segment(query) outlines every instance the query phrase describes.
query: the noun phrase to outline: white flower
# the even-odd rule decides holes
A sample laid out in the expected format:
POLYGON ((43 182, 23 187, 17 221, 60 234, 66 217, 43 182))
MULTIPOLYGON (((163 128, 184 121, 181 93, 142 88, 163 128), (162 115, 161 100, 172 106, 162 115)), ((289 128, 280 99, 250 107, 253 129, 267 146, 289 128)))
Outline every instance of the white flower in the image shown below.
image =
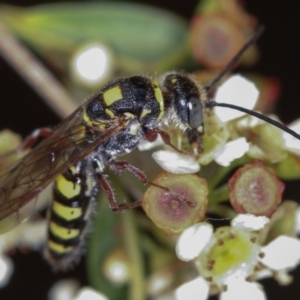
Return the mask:
MULTIPOLYGON (((234 104, 249 109, 253 109, 259 96, 259 92, 255 85, 251 81, 240 75, 233 75, 223 84, 217 90, 215 98, 216 102, 234 104)), ((232 109, 228 109, 221 107, 215 107, 215 111, 219 118, 224 122, 226 122, 242 116, 246 113, 236 110, 232 109)))
POLYGON ((187 283, 180 286, 180 287, 176 289, 175 294, 175 299, 178 300, 183 300, 187 299, 192 300, 206 300, 208 297, 209 289, 209 285, 205 279, 201 277, 197 277, 197 278, 187 283))
POLYGON ((275 277, 281 284, 286 284, 290 283, 292 279, 287 273, 290 270, 295 268, 300 262, 300 240, 296 238, 281 235, 264 247, 262 248, 262 252, 264 255, 260 260, 263 265, 276 272, 275 277))
MULTIPOLYGON (((267 299, 263 289, 261 285, 255 282, 248 282, 243 279, 239 278, 231 278, 226 284, 226 289, 220 292, 219 300, 224 300, 265 300, 267 299)), ((205 279, 201 277, 197 277, 197 278, 178 287, 174 293, 176 300, 183 300, 187 299, 192 300, 207 300, 209 297, 210 285, 205 279)))
POLYGON ((151 142, 145 141, 147 140, 142 140, 138 145, 138 150, 140 151, 144 151, 151 150, 151 149, 165 145, 165 144, 160 135, 158 135, 155 141, 151 142))
POLYGON ((222 300, 254 300, 252 299, 259 300, 265 300, 267 299, 265 294, 261 285, 255 282, 248 282, 242 279, 239 279, 233 278, 227 283, 226 290, 227 291, 222 292, 219 299, 222 300))
POLYGON ((249 144, 244 137, 243 137, 227 142, 215 155, 215 161, 220 165, 225 167, 229 166, 231 162, 243 156, 249 149, 250 142, 249 144))
POLYGON ((222 299, 249 299, 247 298, 241 298, 241 291, 239 287, 243 286, 249 290, 248 295, 252 294, 258 297, 254 299, 265 299, 265 296, 259 284, 246 282, 247 277, 255 275, 255 268, 259 261, 259 255, 261 251, 261 247, 257 242, 257 235, 249 230, 251 224, 255 224, 254 229, 260 228, 269 220, 262 220, 258 218, 257 222, 253 221, 254 216, 248 216, 245 218, 239 217, 233 222, 237 227, 221 227, 213 234, 213 229, 211 225, 206 223, 195 224, 183 231, 177 241, 176 250, 177 255, 181 260, 186 261, 194 259, 196 267, 201 275, 194 280, 183 285, 178 288, 175 293, 176 299, 208 299, 211 286, 218 287, 222 299))
POLYGON ((221 227, 213 234, 211 225, 204 223, 200 223, 192 226, 182 232, 177 242, 176 248, 176 252, 179 258, 185 261, 195 259, 195 264, 200 274, 205 278, 210 278, 211 283, 221 287, 232 277, 236 277, 244 279, 254 274, 254 269, 258 262, 258 258, 261 247, 256 243, 257 239, 257 235, 248 230, 243 228, 221 227))
POLYGON ((189 261, 194 259, 199 256, 202 251, 206 246, 211 238, 213 234, 213 226, 207 223, 203 222, 194 225, 194 226, 189 227, 183 231, 178 239, 176 246, 176 253, 179 259, 183 261, 189 261))
MULTIPOLYGON (((187 299, 208 299, 210 293, 217 287, 220 294, 220 300, 250 300, 254 299, 265 300, 266 297, 261 285, 255 282, 248 282, 248 278, 257 279, 273 277, 281 284, 289 284, 293 278, 287 273, 300 263, 300 240, 295 236, 280 235, 265 246, 260 246, 259 241, 264 242, 273 225, 282 223, 275 223, 289 218, 294 220, 295 227, 299 226, 299 207, 292 202, 287 201, 285 205, 275 213, 271 219, 261 216, 254 216, 250 214, 239 214, 231 222, 231 227, 221 227, 213 234, 211 225, 204 223, 194 225, 184 230, 178 239, 176 247, 177 256, 184 261, 194 260, 200 276, 194 280, 186 283, 179 287, 175 293, 176 299, 184 299, 184 294, 187 299), (291 214, 294 210, 295 219, 291 214), (255 268, 260 265, 260 269, 255 268)), ((289 235, 293 231, 289 226, 288 228, 289 235)))
MULTIPOLYGON (((266 160, 270 161, 274 163, 279 162, 285 159, 287 155, 287 151, 285 145, 283 137, 283 131, 272 124, 269 123, 250 115, 247 115, 234 123, 234 127, 241 136, 247 136, 250 142, 248 152, 247 150, 247 155, 253 158, 257 159, 266 160)), ((273 115, 269 115, 268 117, 274 120, 279 122, 277 116, 273 115)))
POLYGON ((174 151, 164 150, 160 150, 160 151, 155 152, 151 155, 157 163, 165 170, 171 173, 176 174, 185 174, 196 173, 200 170, 200 166, 199 164, 192 156, 179 153, 174 151))
POLYGON ((238 214, 233 220, 232 218, 231 225, 232 227, 241 228, 243 228, 256 231, 264 228, 264 226, 270 222, 270 219, 264 216, 256 216, 248 213, 246 214, 238 214))

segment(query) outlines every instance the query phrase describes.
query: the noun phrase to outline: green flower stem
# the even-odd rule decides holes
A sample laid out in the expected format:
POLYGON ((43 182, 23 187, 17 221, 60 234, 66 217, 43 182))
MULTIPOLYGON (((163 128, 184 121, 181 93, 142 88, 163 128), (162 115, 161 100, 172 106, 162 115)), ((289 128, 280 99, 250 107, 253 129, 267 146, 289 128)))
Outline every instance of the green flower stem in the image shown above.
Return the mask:
POLYGON ((227 167, 221 167, 217 168, 216 172, 215 172, 213 177, 209 180, 209 190, 211 191, 220 184, 221 181, 224 180, 224 179, 228 173, 234 169, 251 161, 251 158, 246 155, 244 155, 244 156, 240 158, 235 160, 227 167))
POLYGON ((143 262, 142 257, 139 246, 138 240, 139 240, 137 228, 133 211, 127 211, 122 214, 122 220, 124 232, 124 238, 125 248, 130 261, 130 270, 131 274, 130 279, 130 285, 128 299, 137 300, 141 299, 145 299, 145 283, 143 262))
MULTIPOLYGON (((122 238, 123 244, 130 263, 130 273, 129 284, 128 299, 133 300, 145 299, 145 281, 144 274, 145 274, 143 261, 141 253, 141 249, 139 243, 140 239, 137 228, 137 220, 134 209, 132 210, 127 210, 122 213, 117 215, 121 218, 122 238)), ((118 176, 114 175, 109 176, 114 182, 114 187, 116 188, 117 198, 121 200, 118 202, 124 202, 124 199, 128 199, 131 192, 124 189, 123 185, 121 185, 118 176)))
MULTIPOLYGON (((134 300, 145 299, 145 283, 143 262, 139 244, 139 238, 137 230, 136 221, 133 210, 128 210, 122 213, 113 213, 108 207, 107 199, 102 199, 107 197, 102 193, 101 201, 98 214, 94 228, 93 236, 89 245, 88 258, 88 272, 90 281, 93 287, 105 294, 110 299, 127 299, 134 300), (117 247, 124 247, 130 263, 130 276, 127 288, 123 287, 118 288, 112 285, 102 274, 101 269, 108 254, 117 247), (121 229, 121 235, 114 234, 116 227, 121 229), (123 245, 119 245, 122 238, 123 245)), ((122 186, 118 182, 114 175, 111 175, 110 178, 116 191, 116 197, 123 201, 128 197, 122 186)))
POLYGON ((93 223, 93 230, 88 245, 86 260, 87 262, 87 274, 90 285, 104 294, 110 299, 119 300, 123 300, 127 292, 126 287, 122 287, 118 288, 111 283, 104 275, 103 268, 105 260, 111 251, 120 246, 120 240, 119 236, 115 234, 116 228, 121 219, 120 214, 114 213, 110 210, 105 194, 101 192, 101 197, 98 198, 99 204, 98 213, 93 223))
MULTIPOLYGON (((160 245, 147 235, 143 235, 142 237, 141 235, 141 246, 143 249, 143 253, 145 253, 148 258, 149 256, 147 265, 150 269, 150 273, 162 269, 169 264, 170 264, 175 261, 176 261, 176 257, 174 254, 174 249, 170 250, 169 247, 163 247, 160 245)), ((165 234, 165 238, 165 239, 169 239, 166 236, 165 234)), ((152 229, 151 233, 155 232, 152 229)))
MULTIPOLYGON (((236 216, 236 212, 231 208, 227 206, 223 205, 212 205, 214 206, 209 206, 208 211, 208 213, 214 214, 222 217, 223 218, 227 219, 228 218, 230 220, 236 216)), ((222 220, 221 218, 220 220, 222 220)))
POLYGON ((222 185, 222 186, 216 189, 217 190, 210 191, 209 198, 209 205, 215 205, 221 202, 227 201, 229 198, 228 193, 228 189, 227 185, 222 185))

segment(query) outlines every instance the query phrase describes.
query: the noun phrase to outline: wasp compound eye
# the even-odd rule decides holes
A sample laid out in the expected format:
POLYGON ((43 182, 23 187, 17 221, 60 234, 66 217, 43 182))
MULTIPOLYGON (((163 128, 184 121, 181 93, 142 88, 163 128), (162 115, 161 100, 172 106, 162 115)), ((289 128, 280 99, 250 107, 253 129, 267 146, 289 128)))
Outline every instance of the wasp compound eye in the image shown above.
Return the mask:
POLYGON ((187 109, 188 123, 191 128, 194 129, 198 130, 198 128, 202 126, 203 122, 203 107, 202 102, 200 99, 193 96, 191 97, 190 97, 187 103, 187 109))

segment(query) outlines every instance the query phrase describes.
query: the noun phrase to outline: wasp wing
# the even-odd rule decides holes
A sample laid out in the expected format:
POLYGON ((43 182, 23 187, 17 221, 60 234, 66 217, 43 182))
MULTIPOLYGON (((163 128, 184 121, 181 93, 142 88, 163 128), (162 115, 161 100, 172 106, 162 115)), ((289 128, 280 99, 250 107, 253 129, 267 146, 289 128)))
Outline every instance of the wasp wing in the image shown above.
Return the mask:
POLYGON ((71 166, 82 160, 95 150, 99 145, 124 128, 124 122, 115 118, 113 123, 109 123, 109 128, 100 130, 97 126, 89 126, 85 124, 82 117, 84 108, 85 107, 81 106, 58 126, 49 137, 45 138, 39 145, 28 153, 24 158, 5 174, 0 175, 0 220, 12 215, 9 221, 9 225, 4 224, 3 227, 10 229, 29 217, 33 213, 35 202, 28 206, 29 202, 37 197, 41 191, 47 187, 58 175, 65 171, 71 166), (92 138, 86 138, 87 129, 91 134, 92 138), (19 210, 26 205, 26 209, 19 210))

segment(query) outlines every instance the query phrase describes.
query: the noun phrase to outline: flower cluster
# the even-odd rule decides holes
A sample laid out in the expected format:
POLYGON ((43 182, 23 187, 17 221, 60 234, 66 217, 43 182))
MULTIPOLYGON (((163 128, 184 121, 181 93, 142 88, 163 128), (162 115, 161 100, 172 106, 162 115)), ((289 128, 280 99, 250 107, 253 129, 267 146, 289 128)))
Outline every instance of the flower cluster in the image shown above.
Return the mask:
MULTIPOLYGON (((289 232, 283 232, 270 240, 270 234, 278 219, 293 217, 295 221, 299 217, 300 209, 294 210, 294 216, 289 215, 291 211, 286 209, 286 205, 282 205, 272 218, 262 217, 256 217, 250 214, 238 215, 232 220, 230 227, 220 227, 214 233, 210 224, 204 222, 192 226, 183 231, 177 242, 176 251, 179 258, 184 261, 193 261, 200 276, 190 282, 184 284, 175 291, 176 299, 207 299, 210 294, 220 293, 220 299, 241 299, 241 295, 246 293, 250 299, 267 299, 262 287, 263 286, 255 281, 267 276, 273 277, 281 284, 289 284, 292 279, 288 273, 300 263, 300 241, 296 234, 298 223, 294 222, 294 233, 292 237, 289 232)), ((287 205, 295 205, 294 202, 287 205)))
MULTIPOLYGON (((162 191, 150 186, 144 197, 144 209, 155 224, 169 234, 182 232, 176 243, 176 252, 179 259, 186 262, 192 262, 199 275, 176 289, 174 298, 179 299, 206 299, 213 294, 220 294, 220 299, 240 299, 242 292, 251 295, 251 299, 267 299, 262 286, 256 281, 265 277, 273 277, 281 284, 289 284, 292 280, 289 271, 295 268, 300 262, 299 218, 300 210, 296 202, 288 201, 282 202, 285 185, 277 176, 285 179, 299 177, 299 168, 297 163, 290 171, 290 160, 298 162, 299 141, 270 124, 256 120, 252 117, 239 115, 231 117, 225 114, 226 120, 219 121, 224 111, 219 110, 216 115, 211 116, 211 111, 205 122, 211 122, 213 130, 207 129, 203 141, 210 139, 210 147, 205 148, 199 159, 186 158, 185 154, 177 153, 168 156, 169 150, 155 152, 153 157, 165 170, 174 174, 164 173, 165 184, 171 191, 162 191), (214 212, 222 218, 231 218, 231 226, 222 226, 215 230, 212 225, 205 220, 207 212, 214 212), (179 198, 184 199, 175 209, 176 215, 172 213, 164 214, 165 200, 169 199, 168 210, 172 211, 172 206, 176 193, 179 198), (193 183, 194 179, 190 173, 208 174, 213 167, 215 173, 210 182, 198 176, 198 184, 193 183), (220 184, 224 177, 236 167, 240 167, 230 178, 225 185, 220 184), (190 214, 187 208, 199 210, 198 216, 202 222, 198 223, 190 214), (195 225, 185 228, 186 223, 177 218, 183 215, 195 225), (223 206, 226 200, 230 201, 233 209, 223 206), (195 164, 201 165, 200 173, 196 170, 195 164), (216 164, 212 167, 213 159, 216 164), (186 200, 191 200, 190 205, 186 200), (223 127, 218 129, 218 125, 223 127)), ((248 101, 254 106, 258 94, 256 89, 251 82, 247 85, 246 79, 235 76, 228 81, 242 80, 244 85, 241 91, 253 96, 248 101)), ((226 86, 227 82, 217 91, 217 97, 225 97, 232 93, 226 86)), ((240 95, 230 97, 230 99, 242 99, 240 95)))

